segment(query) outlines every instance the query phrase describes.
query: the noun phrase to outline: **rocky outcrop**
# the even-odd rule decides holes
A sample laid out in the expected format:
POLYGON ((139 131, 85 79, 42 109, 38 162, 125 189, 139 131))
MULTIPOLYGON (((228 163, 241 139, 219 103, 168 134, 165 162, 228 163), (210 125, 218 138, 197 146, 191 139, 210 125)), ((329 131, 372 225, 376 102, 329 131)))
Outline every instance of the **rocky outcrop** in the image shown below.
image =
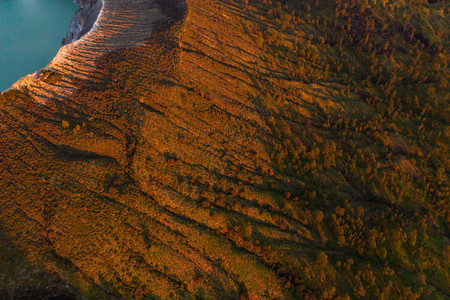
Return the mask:
POLYGON ((96 21, 102 7, 102 0, 93 0, 89 1, 81 0, 74 1, 81 7, 75 14, 71 20, 69 29, 62 43, 64 45, 71 43, 79 39, 88 32, 90 31, 96 21))

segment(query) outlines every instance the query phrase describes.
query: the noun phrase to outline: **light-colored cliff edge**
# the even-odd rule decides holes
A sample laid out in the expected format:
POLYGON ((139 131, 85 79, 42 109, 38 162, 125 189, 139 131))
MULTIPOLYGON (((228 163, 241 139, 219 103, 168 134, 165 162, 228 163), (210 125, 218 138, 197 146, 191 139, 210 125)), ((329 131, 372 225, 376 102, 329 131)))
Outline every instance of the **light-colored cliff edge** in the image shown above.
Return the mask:
POLYGON ((71 20, 69 29, 64 39, 62 44, 65 45, 73 42, 79 39, 93 28, 94 24, 97 20, 103 5, 103 1, 99 0, 85 1, 78 0, 74 2, 79 5, 80 5, 80 9, 76 13, 71 20))

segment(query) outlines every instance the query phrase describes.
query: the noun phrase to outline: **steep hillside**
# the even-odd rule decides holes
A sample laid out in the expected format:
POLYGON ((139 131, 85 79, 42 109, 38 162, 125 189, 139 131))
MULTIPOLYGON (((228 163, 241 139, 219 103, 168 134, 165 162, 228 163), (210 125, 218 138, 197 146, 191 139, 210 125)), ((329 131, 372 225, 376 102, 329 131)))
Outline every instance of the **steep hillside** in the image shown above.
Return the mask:
POLYGON ((68 297, 106 298, 305 299, 445 299, 449 298, 449 192, 448 17, 448 4, 444 1, 386 1, 316 0, 289 1, 105 0, 97 21, 87 35, 63 47, 48 67, 21 80, 0 96, 0 294, 33 297, 64 295, 68 297))

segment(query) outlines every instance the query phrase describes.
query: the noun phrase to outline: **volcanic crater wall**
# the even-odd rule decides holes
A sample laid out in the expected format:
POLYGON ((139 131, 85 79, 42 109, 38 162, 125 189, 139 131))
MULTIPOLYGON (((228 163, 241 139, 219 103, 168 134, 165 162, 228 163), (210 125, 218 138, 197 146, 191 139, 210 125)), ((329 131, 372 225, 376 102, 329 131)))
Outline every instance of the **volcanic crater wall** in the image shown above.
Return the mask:
MULTIPOLYGON (((260 235, 266 239, 292 239, 292 233, 284 232, 267 214, 258 213, 276 201, 259 186, 265 181, 256 170, 269 171, 270 165, 264 143, 259 136, 267 130, 248 94, 251 81, 243 70, 244 66, 255 61, 256 56, 241 50, 258 51, 248 40, 242 39, 235 45, 236 37, 243 34, 227 15, 235 14, 235 8, 220 1, 144 1, 104 0, 93 29, 89 29, 96 13, 90 14, 86 8, 98 9, 98 1, 80 3, 82 8, 75 17, 65 45, 47 67, 22 79, 0 96, 1 114, 0 172, 2 245, 6 245, 11 257, 25 257, 25 261, 42 273, 57 274, 63 281, 71 277, 69 284, 72 290, 116 297, 148 295, 168 299, 175 293, 211 298, 219 294, 232 299, 244 294, 254 299, 281 297, 285 292, 274 270, 266 264, 273 260, 273 250, 239 236, 240 227, 248 231, 256 224, 260 235), (227 200, 230 193, 242 199, 252 207, 244 212, 235 200, 227 200), (236 170, 243 167, 258 178, 251 181, 236 170), (228 64, 219 54, 224 50, 230 55, 228 64), (218 198, 218 207, 204 201, 218 198), (211 95, 206 97, 201 90, 209 90, 211 95)), ((42 285, 38 278, 29 279, 17 276, 16 280, 0 285, 6 293, 13 293, 25 285, 32 289, 42 285)), ((293 226, 303 226, 294 220, 285 220, 293 226)))
POLYGON ((79 39, 88 32, 92 28, 94 24, 97 19, 103 4, 103 0, 88 0, 90 1, 82 0, 76 0, 75 3, 81 7, 75 14, 71 20, 69 29, 62 43, 64 45, 71 43, 79 39))
MULTIPOLYGON (((74 41, 63 46, 52 62, 45 68, 24 78, 0 96, 0 294, 41 299, 35 293, 73 294, 95 299, 151 298, 164 299, 309 299, 338 297, 338 287, 351 288, 355 282, 352 272, 362 281, 372 282, 372 267, 380 266, 375 276, 388 281, 414 265, 387 265, 373 253, 366 256, 349 248, 341 248, 327 224, 346 214, 349 228, 359 228, 365 211, 358 207, 365 202, 368 212, 381 216, 378 210, 397 205, 367 196, 358 185, 352 187, 351 180, 373 172, 355 144, 337 149, 344 138, 334 139, 323 152, 317 147, 341 131, 340 123, 328 123, 326 116, 348 111, 353 115, 363 106, 361 122, 372 108, 359 98, 342 101, 342 96, 351 90, 335 81, 304 81, 285 67, 294 65, 310 75, 309 60, 316 49, 310 29, 322 22, 297 22, 303 32, 291 26, 294 10, 285 15, 286 30, 277 28, 272 17, 284 9, 274 1, 248 1, 206 0, 105 0, 93 28, 89 29, 95 14, 81 10, 74 19, 69 35, 74 41), (358 160, 361 173, 347 173, 346 166, 358 160), (293 59, 302 51, 309 62, 293 59)), ((357 291, 372 291, 379 296, 376 286, 355 285, 357 291)), ((97 9, 98 1, 79 1, 82 7, 97 9)), ((284 8, 302 7, 302 1, 284 1, 284 8)), ((388 138, 381 143, 385 152, 388 138)))

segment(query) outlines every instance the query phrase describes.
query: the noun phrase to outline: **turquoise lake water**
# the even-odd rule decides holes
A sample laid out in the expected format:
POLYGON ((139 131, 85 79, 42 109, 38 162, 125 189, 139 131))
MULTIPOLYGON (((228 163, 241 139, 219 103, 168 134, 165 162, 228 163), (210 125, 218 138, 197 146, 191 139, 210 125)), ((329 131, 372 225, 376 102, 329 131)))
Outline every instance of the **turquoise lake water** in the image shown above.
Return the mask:
POLYGON ((79 7, 70 0, 0 0, 0 91, 7 89, 15 82, 22 77, 26 75, 34 72, 48 64, 55 56, 61 46, 61 42, 69 27, 70 20, 79 7))

